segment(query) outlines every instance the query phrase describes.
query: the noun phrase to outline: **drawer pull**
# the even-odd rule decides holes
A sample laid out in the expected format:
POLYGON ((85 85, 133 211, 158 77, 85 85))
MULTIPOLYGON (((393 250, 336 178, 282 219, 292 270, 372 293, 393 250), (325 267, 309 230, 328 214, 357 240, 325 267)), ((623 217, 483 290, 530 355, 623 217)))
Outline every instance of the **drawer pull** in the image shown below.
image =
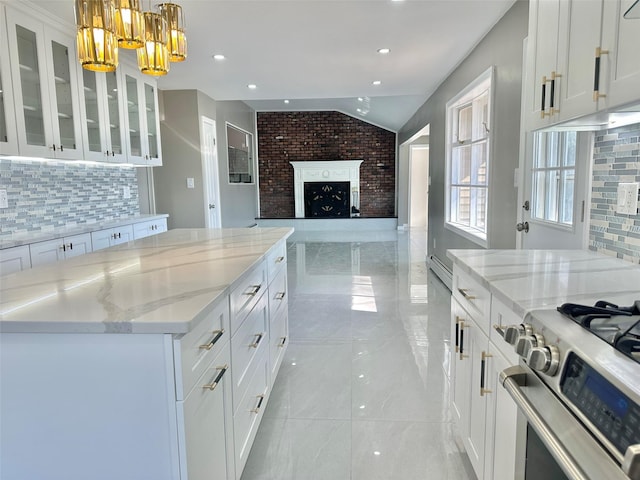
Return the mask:
POLYGON ((281 347, 281 348, 285 346, 287 337, 281 337, 281 343, 277 345, 279 346, 277 347, 281 347))
POLYGON ((250 291, 247 293, 246 294, 250 296, 255 296, 261 288, 261 285, 253 285, 251 291, 250 291))
POLYGON ((476 296, 470 295, 467 293, 468 289, 466 289, 458 288, 459 293, 466 299, 468 300, 472 300, 476 299, 476 296))
POLYGON ((263 394, 259 395, 257 395, 256 398, 258 399, 258 403, 256 407, 256 408, 250 410, 251 413, 255 413, 258 414, 264 399, 265 395, 263 394))
POLYGON ((459 344, 460 328, 460 324, 462 321, 461 317, 456 316, 455 323, 455 352, 458 353, 459 351, 459 344))
POLYGON ((465 324, 464 320, 459 322, 460 334, 460 342, 459 351, 460 355, 459 358, 461 361, 465 358, 468 358, 469 356, 464 354, 464 330, 465 326, 468 327, 470 326, 465 324))
POLYGON ((257 348, 259 345, 264 335, 263 333, 258 333, 260 334, 256 334, 253 336, 257 337, 255 342, 249 345, 250 348, 257 348))
POLYGON ((215 367, 217 368, 215 369, 220 371, 213 381, 212 383, 203 385, 202 388, 209 389, 207 390, 213 391, 220 382, 228 369, 228 365, 225 365, 221 367, 215 367))
POLYGON ((480 396, 483 396, 488 393, 492 393, 492 390, 485 388, 485 373, 486 359, 494 356, 482 350, 481 358, 481 362, 480 383, 480 396))
POLYGON ((277 299, 275 300, 280 300, 280 301, 284 299, 286 294, 285 292, 278 292, 275 297, 277 299))
POLYGON ((495 324, 494 323, 493 327, 496 332, 502 337, 504 338, 504 334, 505 334, 504 328, 501 325, 495 324))
POLYGON ((276 258, 275 261, 276 264, 281 263, 284 261, 285 257, 284 256, 280 256, 276 258))
POLYGON ((222 336, 224 333, 224 329, 219 329, 221 330, 215 330, 212 332, 214 336, 209 343, 202 345, 199 346, 200 349, 211 350, 211 349, 215 344, 222 336))

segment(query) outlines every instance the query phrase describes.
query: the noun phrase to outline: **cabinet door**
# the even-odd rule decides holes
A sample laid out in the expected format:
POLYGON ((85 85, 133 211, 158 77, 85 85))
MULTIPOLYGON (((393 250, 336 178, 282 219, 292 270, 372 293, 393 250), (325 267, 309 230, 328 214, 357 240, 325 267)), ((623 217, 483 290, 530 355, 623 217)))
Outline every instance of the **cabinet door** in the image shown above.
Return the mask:
POLYGON ((127 226, 118 227, 113 229, 113 233, 114 237, 111 241, 111 246, 129 242, 134 240, 134 233, 132 225, 125 225, 127 226))
POLYGON ((51 105, 48 99, 44 29, 43 24, 32 18, 20 12, 7 8, 8 41, 13 85, 19 148, 21 155, 39 157, 54 157, 53 144, 53 135, 51 123, 51 105))
POLYGON ((145 114, 144 119, 146 138, 145 142, 146 146, 146 164, 153 166, 158 166, 162 165, 161 152, 161 148, 159 119, 158 96, 156 83, 147 80, 142 82, 143 91, 144 109, 145 114))
POLYGON ((558 40, 558 72, 560 76, 556 81, 555 89, 559 91, 559 114, 557 120, 564 121, 595 112, 598 106, 598 102, 594 100, 594 77, 595 49, 600 46, 603 0, 563 0, 560 5, 560 26, 558 40))
POLYGON ((81 234, 64 238, 64 258, 66 259, 81 255, 92 252, 92 245, 91 236, 90 232, 85 234, 81 234))
POLYGON ((16 127, 15 110, 12 83, 10 75, 11 72, 10 67, 7 31, 4 12, 4 8, 0 7, 0 154, 7 155, 16 155, 19 153, 18 148, 18 140, 16 127))
POLYGON ((125 73, 124 77, 125 81, 126 95, 127 125, 127 151, 128 161, 134 164, 145 165, 145 152, 143 148, 143 142, 144 138, 143 129, 143 107, 141 94, 139 84, 138 76, 131 73, 125 73))
POLYGON ((109 119, 104 117, 105 106, 103 105, 106 87, 104 75, 82 68, 83 94, 82 117, 84 126, 83 131, 84 155, 86 160, 101 161, 107 161, 107 157, 110 147, 109 131, 106 127, 109 119))
POLYGON ((94 251, 110 247, 113 239, 112 237, 114 233, 112 229, 107 229, 94 232, 91 232, 92 251, 94 251))
POLYGON ((0 250, 0 275, 4 275, 20 271, 31 268, 31 263, 30 259, 29 246, 25 245, 0 250))
POLYGON ((468 430, 468 416, 466 412, 468 404, 470 377, 471 370, 467 366, 470 362, 465 356, 460 354, 460 334, 461 322, 468 321, 468 317, 455 298, 451 298, 451 339, 450 343, 451 347, 450 352, 450 387, 451 411, 454 422, 457 426, 460 435, 464 436, 468 430))
POLYGON ((56 30, 45 28, 46 59, 49 85, 48 94, 50 105, 54 150, 54 157, 62 159, 82 159, 82 144, 81 119, 79 101, 81 97, 78 80, 78 64, 75 53, 74 38, 61 34, 56 30))
POLYGON ((479 480, 483 480, 485 459, 485 446, 487 396, 483 390, 486 383, 486 356, 489 352, 489 345, 488 338, 473 321, 470 326, 465 322, 464 349, 471 363, 471 375, 469 408, 468 435, 463 438, 463 442, 472 465, 479 480))
POLYGON ((601 73, 601 79, 608 83, 601 90, 607 95, 604 99, 605 106, 609 108, 616 107, 631 102, 637 102, 640 98, 640 92, 638 88, 640 84, 640 55, 638 55, 638 45, 640 45, 640 29, 637 20, 624 19, 623 14, 633 4, 633 0, 612 0, 604 2, 603 21, 603 33, 602 48, 608 50, 609 54, 602 56, 602 64, 607 73, 601 73))
POLYGON ((64 259, 63 243, 63 239, 56 239, 48 241, 35 243, 30 245, 30 254, 32 267, 54 263, 60 260, 64 259))
POLYGON ((104 108, 104 113, 103 117, 108 134, 108 160, 112 162, 121 163, 126 162, 126 146, 124 103, 124 84, 122 76, 119 70, 116 71, 104 73, 105 87, 104 99, 107 101, 103 104, 104 108))
POLYGON ((517 477, 515 473, 516 465, 516 449, 518 408, 514 401, 500 383, 499 376, 502 371, 512 365, 491 343, 489 347, 491 356, 486 359, 485 385, 487 398, 485 470, 484 478, 495 480, 512 480, 517 477))
POLYGON ((229 344, 213 362, 196 383, 194 388, 183 402, 178 402, 178 421, 181 437, 179 444, 181 478, 192 480, 211 480, 234 479, 232 450, 233 441, 232 430, 230 364, 229 344))
POLYGON ((548 125, 551 117, 550 101, 551 97, 550 84, 552 73, 556 71, 557 58, 560 0, 531 0, 529 15, 529 32, 526 63, 526 78, 527 86, 524 90, 525 96, 523 103, 525 107, 525 123, 528 130, 534 130, 548 125))

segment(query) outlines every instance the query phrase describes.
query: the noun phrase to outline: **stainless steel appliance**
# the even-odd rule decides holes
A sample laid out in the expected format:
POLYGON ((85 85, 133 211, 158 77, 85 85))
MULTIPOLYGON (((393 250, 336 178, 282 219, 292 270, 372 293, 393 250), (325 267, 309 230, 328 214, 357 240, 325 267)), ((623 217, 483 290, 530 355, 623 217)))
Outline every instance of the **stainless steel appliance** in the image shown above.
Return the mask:
POLYGON ((530 312, 522 324, 509 326, 503 332, 504 340, 512 345, 521 358, 520 364, 501 372, 501 382, 519 407, 518 476, 527 480, 579 479, 584 480, 640 480, 640 300, 627 307, 619 307, 613 303, 601 301, 593 305, 564 304, 555 310, 541 310, 530 312))

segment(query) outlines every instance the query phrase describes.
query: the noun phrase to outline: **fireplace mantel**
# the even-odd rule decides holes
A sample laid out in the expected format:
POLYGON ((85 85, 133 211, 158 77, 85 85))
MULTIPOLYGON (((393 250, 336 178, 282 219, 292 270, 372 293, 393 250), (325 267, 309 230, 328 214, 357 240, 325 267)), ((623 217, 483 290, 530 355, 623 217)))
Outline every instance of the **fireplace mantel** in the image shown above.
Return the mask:
POLYGON ((337 160, 333 161, 292 161, 290 162, 294 169, 294 180, 295 218, 304 218, 304 182, 320 182, 324 181, 331 182, 349 181, 351 194, 352 198, 351 205, 359 209, 360 189, 360 166, 363 160, 337 160))

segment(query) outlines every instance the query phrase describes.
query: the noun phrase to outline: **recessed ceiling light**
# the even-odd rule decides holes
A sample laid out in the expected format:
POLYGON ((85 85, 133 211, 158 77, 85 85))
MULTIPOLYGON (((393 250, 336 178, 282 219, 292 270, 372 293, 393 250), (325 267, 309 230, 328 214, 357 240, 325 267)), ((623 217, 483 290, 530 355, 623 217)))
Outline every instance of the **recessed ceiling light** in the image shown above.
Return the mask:
POLYGON ((284 100, 284 102, 285 104, 289 104, 289 100, 284 100))
POLYGON ((213 55, 214 60, 216 60, 220 61, 225 59, 226 57, 222 54, 217 54, 213 55))
POLYGON ((381 85, 381 81, 380 80, 376 80, 372 82, 372 84, 378 86, 376 85, 381 85))
POLYGON ((247 86, 248 88, 253 90, 257 88, 257 85, 253 84, 248 84, 247 86))
POLYGON ((381 54, 386 54, 390 53, 390 49, 388 48, 381 48, 376 51, 381 54))

